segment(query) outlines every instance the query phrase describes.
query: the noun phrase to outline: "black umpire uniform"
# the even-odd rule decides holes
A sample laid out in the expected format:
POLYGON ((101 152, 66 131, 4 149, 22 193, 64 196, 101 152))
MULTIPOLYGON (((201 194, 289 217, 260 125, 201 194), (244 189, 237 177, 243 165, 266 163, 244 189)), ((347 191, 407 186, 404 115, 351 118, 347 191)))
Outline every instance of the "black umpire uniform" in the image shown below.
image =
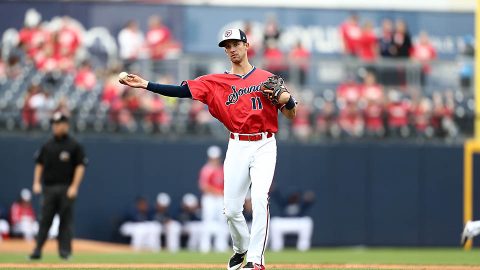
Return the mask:
POLYGON ((73 236, 73 216, 74 204, 80 183, 82 180, 87 160, 82 146, 68 134, 68 117, 58 112, 53 115, 51 121, 52 125, 53 137, 44 144, 36 154, 33 190, 36 193, 42 193, 42 198, 41 217, 39 230, 36 241, 36 246, 33 252, 30 256, 30 259, 40 259, 43 246, 48 236, 48 232, 54 217, 58 212, 60 218, 58 241, 59 256, 63 259, 68 259, 71 254, 71 243, 73 236))

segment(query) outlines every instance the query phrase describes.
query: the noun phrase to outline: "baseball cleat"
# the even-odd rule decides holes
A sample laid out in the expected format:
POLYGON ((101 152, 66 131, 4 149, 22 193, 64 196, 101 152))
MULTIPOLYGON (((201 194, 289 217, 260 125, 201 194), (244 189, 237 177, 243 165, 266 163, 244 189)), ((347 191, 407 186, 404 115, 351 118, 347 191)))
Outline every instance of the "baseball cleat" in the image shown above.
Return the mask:
POLYGON ((245 253, 236 253, 230 258, 227 270, 235 270, 240 269, 240 268, 242 265, 245 258, 247 252, 243 252, 245 253))
POLYGON ((471 221, 467 221, 467 223, 466 223, 463 231, 461 235, 461 242, 460 242, 463 247, 466 244, 467 240, 471 239, 472 237, 470 233, 468 228, 471 221))
POLYGON ((250 262, 248 262, 242 269, 260 270, 265 270, 265 267, 262 265, 250 262))
POLYGON ((42 257, 40 252, 35 251, 30 255, 29 254, 28 259, 32 261, 35 260, 40 260, 41 258, 42 257))

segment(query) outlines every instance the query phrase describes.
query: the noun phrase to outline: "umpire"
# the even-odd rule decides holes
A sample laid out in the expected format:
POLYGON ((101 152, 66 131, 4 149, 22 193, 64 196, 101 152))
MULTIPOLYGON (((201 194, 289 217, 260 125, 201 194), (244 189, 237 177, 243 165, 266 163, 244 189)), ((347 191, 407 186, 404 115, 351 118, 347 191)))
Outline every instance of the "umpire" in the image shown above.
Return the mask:
POLYGON ((72 249, 71 244, 73 236, 73 218, 74 202, 77 195, 79 186, 82 180, 87 162, 84 152, 83 147, 68 134, 69 128, 68 117, 60 112, 56 112, 51 119, 51 124, 53 133, 53 137, 45 143, 36 155, 36 163, 34 171, 33 192, 37 194, 42 193, 42 204, 40 226, 36 241, 36 246, 33 252, 30 256, 30 259, 35 260, 41 259, 42 252, 42 248, 48 236, 48 232, 55 214, 59 214, 60 218, 60 222, 58 238, 58 244, 59 254, 61 258, 67 260, 71 255, 72 249))

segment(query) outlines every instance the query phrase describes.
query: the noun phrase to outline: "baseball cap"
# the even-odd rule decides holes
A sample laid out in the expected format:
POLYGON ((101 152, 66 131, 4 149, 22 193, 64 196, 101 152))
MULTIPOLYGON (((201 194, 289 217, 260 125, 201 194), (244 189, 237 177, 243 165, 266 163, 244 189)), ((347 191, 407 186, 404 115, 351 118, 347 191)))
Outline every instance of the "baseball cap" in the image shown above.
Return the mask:
POLYGON ((165 193, 162 192, 157 195, 157 200, 156 200, 158 205, 165 206, 169 206, 171 200, 169 195, 165 193))
POLYGON ((240 29, 228 29, 226 30, 225 30, 220 41, 218 45, 220 47, 224 47, 225 45, 225 41, 230 40, 239 40, 245 42, 247 42, 247 38, 245 33, 240 29))
POLYGON ((50 120, 50 123, 57 123, 64 122, 68 122, 68 118, 67 116, 60 112, 55 112, 50 120))
POLYGON ((183 197, 182 200, 183 204, 187 206, 188 207, 196 207, 198 204, 198 200, 196 196, 194 194, 190 193, 186 193, 183 197))
POLYGON ((215 146, 210 146, 207 150, 207 156, 212 159, 219 158, 221 156, 222 152, 220 148, 221 147, 215 146))
POLYGON ((31 192, 27 189, 25 188, 21 190, 20 196, 22 200, 26 201, 30 201, 31 197, 31 192))

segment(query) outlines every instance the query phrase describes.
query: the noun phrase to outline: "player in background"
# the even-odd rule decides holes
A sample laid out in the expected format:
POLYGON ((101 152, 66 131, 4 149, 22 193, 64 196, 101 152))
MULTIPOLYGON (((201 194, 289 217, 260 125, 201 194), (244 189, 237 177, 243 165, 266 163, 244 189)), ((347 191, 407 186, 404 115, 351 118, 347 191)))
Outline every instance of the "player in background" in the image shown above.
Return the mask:
POLYGON ((315 195, 314 195, 313 191, 299 192, 294 192, 284 197, 278 190, 272 191, 272 196, 277 202, 281 208, 281 212, 279 216, 272 217, 271 222, 271 249, 274 251, 280 251, 284 249, 284 237, 288 234, 296 234, 297 236, 296 248, 300 251, 306 251, 310 249, 313 230, 313 220, 307 213, 313 204, 315 195))
POLYGON ((188 234, 187 249, 190 251, 194 251, 198 250, 200 244, 200 240, 202 232, 201 209, 197 198, 194 194, 190 193, 186 193, 182 198, 181 209, 179 214, 178 219, 183 226, 183 232, 188 234))
POLYGON ((463 231, 461 235, 461 244, 463 247, 467 241, 468 240, 472 239, 480 234, 480 220, 476 220, 478 221, 467 221, 467 222, 464 227, 463 231))
POLYGON ((203 224, 202 229, 202 235, 200 245, 200 252, 207 253, 211 251, 211 238, 214 237, 214 250, 218 252, 225 252, 228 247, 228 230, 226 226, 223 214, 223 202, 224 174, 221 160, 222 152, 219 146, 210 146, 207 150, 208 162, 200 169, 199 182, 199 187, 202 192, 202 197, 201 201, 202 207, 202 220, 203 224))
POLYGON ((249 47, 245 33, 239 29, 228 29, 223 34, 218 46, 223 48, 231 63, 231 69, 222 74, 211 74, 185 81, 179 86, 158 84, 148 81, 137 75, 131 74, 120 76, 120 83, 137 88, 142 88, 166 96, 196 99, 207 105, 211 114, 226 126, 230 130, 228 148, 224 163, 224 211, 232 238, 234 254, 229 261, 227 269, 240 269, 246 257, 247 262, 242 269, 265 269, 264 253, 267 241, 269 221, 269 191, 275 170, 277 149, 275 135, 278 130, 278 110, 289 119, 293 119, 296 114, 296 101, 288 91, 277 95, 278 100, 274 103, 267 95, 274 92, 262 86, 273 74, 250 64, 247 54, 249 47), (253 212, 252 228, 250 233, 242 211, 247 192, 250 186, 253 212))

